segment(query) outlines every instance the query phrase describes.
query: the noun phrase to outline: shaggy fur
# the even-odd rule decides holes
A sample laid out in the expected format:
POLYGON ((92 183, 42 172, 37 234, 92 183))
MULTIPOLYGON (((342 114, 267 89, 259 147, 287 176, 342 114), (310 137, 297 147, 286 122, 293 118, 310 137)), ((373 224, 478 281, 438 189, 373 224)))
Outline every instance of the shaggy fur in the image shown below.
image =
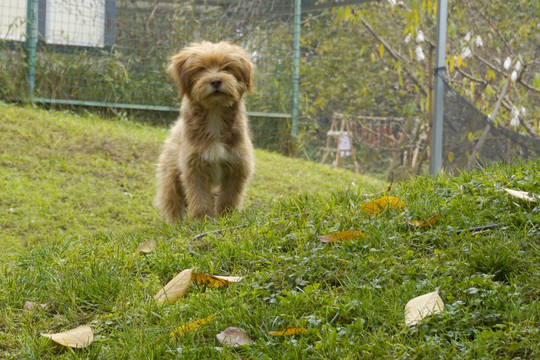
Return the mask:
POLYGON ((169 137, 160 156, 157 169, 158 187, 155 205, 168 222, 185 219, 186 213, 192 218, 214 217, 228 210, 236 209, 241 206, 246 185, 252 173, 254 165, 253 149, 249 134, 243 95, 251 92, 253 64, 244 49, 227 42, 214 43, 204 42, 188 46, 172 57, 167 72, 177 82, 179 97, 183 98, 179 118, 171 128, 169 137))

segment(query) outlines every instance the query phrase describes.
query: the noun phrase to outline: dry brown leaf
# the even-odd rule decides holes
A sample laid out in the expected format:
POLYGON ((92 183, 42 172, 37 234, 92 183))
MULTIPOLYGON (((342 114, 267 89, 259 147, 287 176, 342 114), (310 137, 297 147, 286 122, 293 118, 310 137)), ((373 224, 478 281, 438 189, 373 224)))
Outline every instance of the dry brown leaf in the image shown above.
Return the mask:
POLYGON ((47 307, 49 305, 47 304, 39 304, 35 302, 31 301, 26 301, 24 305, 23 306, 23 310, 30 310, 39 306, 40 307, 43 309, 47 307))
POLYGON ((442 312, 444 308, 444 303, 440 297, 437 289, 436 291, 423 295, 414 298, 409 301, 408 302, 405 307, 405 325, 410 326, 414 325, 426 317, 430 315, 442 312))
POLYGON ((192 280, 210 287, 225 287, 233 283, 240 282, 242 279, 242 277, 223 276, 219 276, 200 273, 192 273, 191 278, 192 280))
MULTIPOLYGON (((211 316, 185 324, 177 328, 177 333, 181 336, 185 336, 194 331, 198 329, 212 320, 216 315, 211 315, 211 316)), ((175 333, 174 331, 170 333, 170 337, 173 338, 175 337, 175 333)))
POLYGON ((88 346, 93 340, 93 333, 90 327, 86 325, 83 325, 65 332, 58 333, 52 334, 40 334, 43 336, 51 339, 57 343, 66 346, 74 348, 83 348, 88 346))
POLYGON ((287 336, 301 334, 307 332, 307 329, 299 327, 291 327, 278 331, 273 331, 269 332, 269 335, 274 336, 287 336))
POLYGON ((427 220, 412 220, 408 221, 408 224, 414 227, 427 227, 432 225, 435 224, 438 219, 439 215, 437 214, 435 214, 427 220))
POLYGON ((361 210, 369 214, 375 215, 383 211, 388 207, 393 208, 397 208, 407 206, 407 204, 396 197, 390 196, 385 196, 380 198, 364 204, 360 208, 361 210))
POLYGON ((214 277, 227 281, 230 283, 234 283, 241 282, 243 279, 243 277, 229 276, 220 276, 214 275, 214 277))
POLYGON ((365 238, 365 233, 359 231, 349 230, 351 231, 347 231, 319 236, 318 237, 319 240, 324 243, 330 243, 338 241, 349 240, 355 238, 365 238))
POLYGON ((513 196, 520 199, 525 200, 529 202, 535 202, 535 198, 527 193, 529 192, 514 190, 506 188, 503 188, 506 192, 512 196, 513 196))
POLYGON ((157 243, 156 241, 151 239, 143 242, 137 247, 136 252, 140 253, 147 254, 151 252, 156 249, 157 245, 157 243))
POLYGON ((230 346, 235 347, 252 344, 254 342, 250 339, 249 339, 245 333, 245 330, 238 328, 234 327, 229 327, 215 336, 221 344, 230 346))
POLYGON ((192 269, 186 269, 180 273, 168 283, 153 297, 160 303, 165 304, 171 304, 175 302, 184 295, 189 287, 191 280, 192 269))

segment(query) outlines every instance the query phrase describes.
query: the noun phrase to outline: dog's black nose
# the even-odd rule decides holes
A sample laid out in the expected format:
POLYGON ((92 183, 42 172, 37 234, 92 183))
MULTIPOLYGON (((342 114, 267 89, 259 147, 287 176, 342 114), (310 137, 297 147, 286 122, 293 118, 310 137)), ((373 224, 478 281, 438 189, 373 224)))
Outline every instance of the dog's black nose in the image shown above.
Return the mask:
POLYGON ((222 85, 222 80, 217 78, 210 80, 210 82, 211 86, 217 89, 222 85))

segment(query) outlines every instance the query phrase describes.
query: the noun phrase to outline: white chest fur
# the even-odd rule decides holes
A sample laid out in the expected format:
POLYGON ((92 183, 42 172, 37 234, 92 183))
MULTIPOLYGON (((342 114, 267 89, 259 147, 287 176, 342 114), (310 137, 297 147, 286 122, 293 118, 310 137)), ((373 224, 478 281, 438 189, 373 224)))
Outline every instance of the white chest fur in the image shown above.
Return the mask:
POLYGON ((212 139, 201 155, 202 159, 209 162, 214 163, 218 163, 227 159, 229 155, 225 144, 219 140, 222 134, 224 125, 222 118, 223 113, 218 109, 208 111, 206 122, 207 125, 205 130, 211 139, 212 139))
POLYGON ((213 141, 207 148, 202 151, 201 158, 206 161, 213 163, 218 163, 228 158, 228 153, 226 147, 224 143, 217 141, 213 141))

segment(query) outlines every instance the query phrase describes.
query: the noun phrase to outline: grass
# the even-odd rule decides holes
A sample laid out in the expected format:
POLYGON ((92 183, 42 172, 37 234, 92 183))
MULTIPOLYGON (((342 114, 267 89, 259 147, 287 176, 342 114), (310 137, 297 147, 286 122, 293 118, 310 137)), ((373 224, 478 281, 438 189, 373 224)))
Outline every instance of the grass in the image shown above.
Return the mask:
MULTIPOLYGON (((0 246, 10 252, 44 242, 58 241, 71 236, 85 237, 100 231, 136 229, 145 226, 156 226, 162 222, 152 206, 155 184, 154 178, 155 164, 168 129, 151 127, 127 121, 104 120, 90 114, 83 116, 0 104, 0 176, 3 180, 0 184, 0 221, 1 235, 0 246)), ((289 159, 274 153, 256 150, 257 168, 247 195, 246 208, 267 206, 294 194, 325 192, 345 187, 355 188, 380 186, 380 182, 373 178, 296 159, 289 159)))
MULTIPOLYGON (((376 216, 354 211, 363 203, 381 196, 373 188, 365 192, 360 179, 342 179, 343 173, 258 151, 259 178, 253 180, 252 191, 260 189, 259 200, 253 200, 246 210, 214 221, 169 226, 160 221, 152 211, 140 215, 136 209, 150 209, 152 178, 140 183, 129 177, 129 202, 114 192, 116 219, 110 215, 97 190, 90 195, 93 214, 107 214, 112 220, 99 218, 96 230, 85 227, 85 212, 72 210, 64 217, 67 224, 79 222, 80 230, 36 238, 29 248, 19 249, 0 264, 0 357, 8 359, 241 359, 358 359, 537 359, 540 355, 540 206, 510 197, 502 187, 539 193, 540 185, 540 161, 502 165, 453 177, 423 177, 397 184, 386 195, 397 196, 409 205, 402 209, 387 209, 376 216), (244 281, 219 290, 192 283, 186 295, 173 305, 159 305, 152 297, 174 276, 188 267, 208 274, 242 276, 244 281), (445 304, 445 310, 410 328, 404 325, 404 307, 408 300, 438 289, 445 304), (39 335, 67 330, 86 323, 92 327, 95 341, 85 349, 64 348, 39 335), (229 326, 243 328, 255 344, 240 348, 222 346, 215 335, 229 326), (367 237, 341 243, 323 245, 316 236, 347 230, 365 231, 367 237), (169 334, 181 325, 216 314, 214 319, 196 331, 170 339, 169 334), (274 338, 267 333, 296 325, 308 329, 305 334, 274 338), (439 221, 429 228, 410 228, 406 220, 428 218, 438 213, 439 221), (158 242, 156 250, 145 256, 134 253, 138 243, 151 238, 158 242), (482 234, 456 231, 496 223, 498 227, 482 234), (48 306, 23 310, 26 300, 48 306), (296 194, 303 188, 324 194, 296 194), (200 233, 222 229, 227 230, 197 237, 200 233), (283 177, 270 177, 282 168, 283 177)), ((110 136, 126 137, 121 153, 133 146, 140 151, 153 145, 157 150, 163 137, 162 130, 92 118, 8 107, 7 113, 23 114, 53 123, 70 123, 73 136, 82 138, 78 122, 83 124, 90 137, 92 123, 110 136)), ((19 154, 2 155, 2 171, 9 174, 20 168, 6 166, 5 158, 33 154, 27 142, 19 154)), ((117 177, 107 173, 99 183, 103 190, 118 187, 117 177)), ((30 182, 48 189, 54 176, 38 176, 30 182)), ((9 177, 1 185, 7 189, 15 188, 22 175, 9 177)), ((25 223, 17 217, 6 233, 15 235, 25 223)), ((91 171, 93 162, 109 156, 94 154, 95 158, 79 170, 91 171)), ((45 169, 46 158, 27 160, 45 169)), ((46 202, 46 196, 35 189, 36 203, 46 202)), ((111 161, 110 168, 132 165, 111 161)), ((52 173, 61 172, 59 167, 50 167, 52 173)), ((55 228, 44 223, 51 235, 55 228)), ((76 161, 66 160, 71 167, 76 161)), ((85 179, 90 184, 99 180, 85 179)))

